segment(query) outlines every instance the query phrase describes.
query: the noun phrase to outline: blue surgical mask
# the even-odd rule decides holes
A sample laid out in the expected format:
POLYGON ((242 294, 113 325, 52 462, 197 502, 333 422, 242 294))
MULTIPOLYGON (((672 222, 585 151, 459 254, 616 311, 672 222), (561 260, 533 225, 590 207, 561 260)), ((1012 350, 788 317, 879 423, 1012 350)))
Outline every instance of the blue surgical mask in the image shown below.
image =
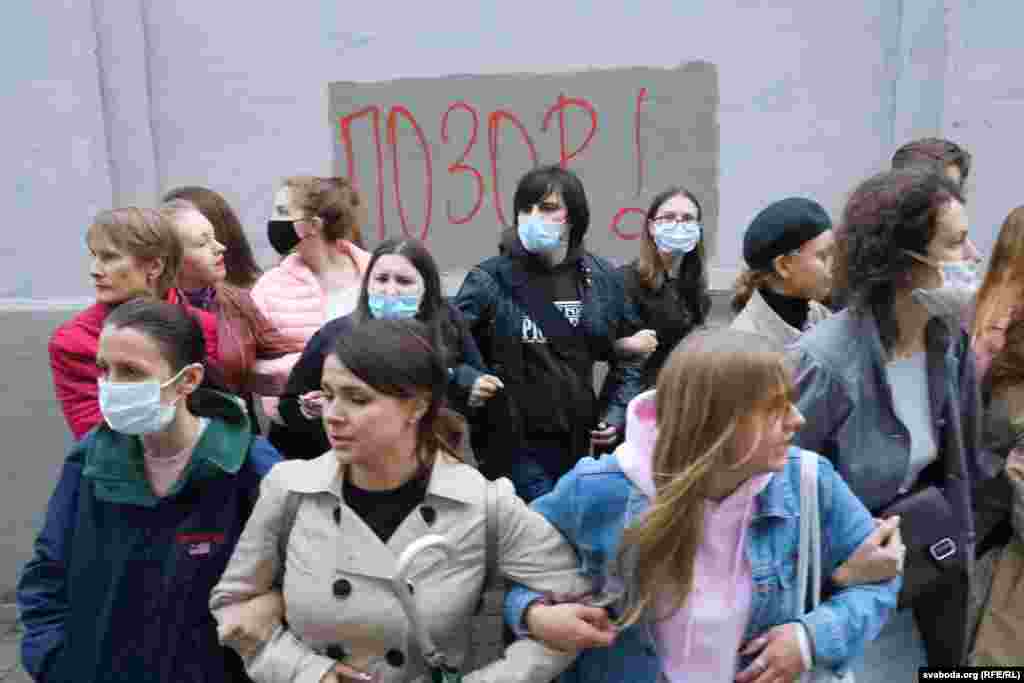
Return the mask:
POLYGON ((562 239, 562 234, 565 224, 550 222, 538 215, 527 217, 520 217, 517 231, 523 248, 532 253, 546 253, 554 251, 560 246, 562 239))
POLYGON ((980 280, 979 265, 973 260, 956 260, 935 262, 929 258, 908 250, 903 250, 906 254, 919 261, 936 269, 941 275, 942 283, 939 289, 962 289, 976 292, 980 287, 980 280))
POLYGON ((404 295, 368 294, 368 305, 372 316, 376 319, 406 319, 414 317, 419 311, 421 300, 421 295, 404 295))
POLYGON ((693 220, 688 222, 656 223, 654 227, 654 240, 658 249, 663 252, 687 254, 697 246, 701 236, 701 225, 693 220))
POLYGON ((100 378, 98 382, 100 410, 105 420, 112 430, 125 434, 134 435, 150 434, 164 430, 174 418, 177 406, 161 403, 161 390, 175 382, 189 366, 187 366, 162 385, 156 378, 139 382, 113 382, 100 378))
POLYGON ((946 261, 939 264, 944 287, 949 287, 970 290, 977 290, 980 286, 980 277, 978 264, 973 261, 963 260, 959 261, 946 261))

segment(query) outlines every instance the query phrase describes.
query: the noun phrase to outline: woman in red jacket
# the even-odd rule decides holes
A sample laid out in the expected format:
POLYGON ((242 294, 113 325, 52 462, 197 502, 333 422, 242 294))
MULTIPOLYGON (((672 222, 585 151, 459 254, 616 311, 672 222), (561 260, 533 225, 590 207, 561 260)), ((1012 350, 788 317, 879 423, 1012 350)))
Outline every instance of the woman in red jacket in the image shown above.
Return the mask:
POLYGON ((131 299, 142 297, 156 298, 181 305, 195 317, 202 327, 208 358, 215 367, 219 365, 217 326, 214 315, 193 308, 180 296, 174 286, 183 257, 182 243, 170 222, 154 210, 129 207, 100 213, 86 232, 86 243, 92 258, 90 273, 97 298, 94 304, 57 328, 48 344, 56 396, 75 439, 79 440, 102 420, 98 399, 97 381, 100 375, 95 362, 100 331, 107 316, 118 305, 131 299))

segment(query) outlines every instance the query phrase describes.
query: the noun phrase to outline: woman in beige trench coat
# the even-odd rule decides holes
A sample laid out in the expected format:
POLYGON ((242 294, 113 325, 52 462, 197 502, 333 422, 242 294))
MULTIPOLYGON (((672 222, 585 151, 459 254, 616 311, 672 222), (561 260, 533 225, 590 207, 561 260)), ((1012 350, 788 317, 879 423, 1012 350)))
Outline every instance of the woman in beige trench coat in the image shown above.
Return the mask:
MULTIPOLYGON (((507 480, 489 482, 474 469, 458 461, 451 443, 461 427, 442 406, 447 377, 423 325, 413 321, 369 321, 338 340, 325 362, 323 373, 323 420, 333 450, 315 460, 279 463, 264 479, 259 500, 209 604, 219 619, 244 602, 283 588, 286 625, 278 621, 257 647, 237 647, 256 683, 330 683, 353 680, 408 681, 428 679, 428 664, 392 583, 399 557, 410 544, 428 534, 444 537, 455 550, 449 559, 429 550, 416 556, 407 575, 412 598, 429 635, 451 665, 460 666, 465 658, 469 637, 468 628, 484 584, 486 569, 486 491, 494 486, 498 521, 496 564, 500 574, 540 591, 577 592, 587 588, 577 571, 576 555, 557 530, 520 500, 507 480)), ((464 681, 549 681, 570 663, 574 655, 555 652, 530 639, 511 644, 504 658, 465 676, 464 681)), ((581 615, 597 622, 605 613, 595 609, 593 615, 581 615)))

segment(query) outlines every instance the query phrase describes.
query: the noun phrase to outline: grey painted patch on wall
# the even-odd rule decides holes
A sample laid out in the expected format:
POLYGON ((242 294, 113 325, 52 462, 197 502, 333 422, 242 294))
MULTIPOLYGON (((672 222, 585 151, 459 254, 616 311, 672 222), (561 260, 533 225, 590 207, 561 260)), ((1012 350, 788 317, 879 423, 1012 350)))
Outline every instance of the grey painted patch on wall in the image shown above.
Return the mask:
POLYGON ((518 178, 533 165, 562 162, 581 176, 592 211, 588 239, 590 250, 621 262, 634 258, 640 245, 635 240, 651 197, 670 185, 684 185, 701 200, 708 249, 714 253, 719 207, 719 90, 716 66, 706 62, 691 62, 672 69, 638 67, 559 74, 525 74, 408 79, 374 83, 334 82, 329 85, 329 112, 334 130, 334 171, 355 181, 366 205, 365 237, 371 246, 383 238, 407 234, 425 238, 442 269, 465 267, 495 253, 501 225, 513 225, 512 198, 518 178))

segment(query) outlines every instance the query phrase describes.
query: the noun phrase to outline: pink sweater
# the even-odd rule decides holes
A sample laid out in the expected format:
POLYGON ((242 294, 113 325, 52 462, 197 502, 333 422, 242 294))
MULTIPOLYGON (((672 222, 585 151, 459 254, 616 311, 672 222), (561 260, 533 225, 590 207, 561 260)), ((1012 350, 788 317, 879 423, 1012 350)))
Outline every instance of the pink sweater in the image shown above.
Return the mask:
MULTIPOLYGON (((772 474, 766 474, 749 479, 727 498, 719 502, 705 500, 703 536, 695 560, 693 590, 682 608, 656 626, 656 639, 664 675, 672 683, 688 681, 729 682, 734 680, 741 641, 750 616, 753 583, 750 564, 746 552, 746 537, 756 497, 770 481, 772 474)), ((653 390, 637 396, 628 406, 625 442, 615 453, 626 476, 653 501, 655 493, 652 471, 652 460, 657 434, 655 419, 655 394, 653 390)))
MULTIPOLYGON (((263 274, 251 291, 251 296, 255 304, 267 319, 286 337, 304 345, 327 321, 328 296, 311 270, 297 253, 293 253, 283 259, 281 263, 263 274)), ((293 353, 271 361, 259 361, 257 371, 266 374, 287 376, 301 354, 293 353)), ((358 271, 360 279, 365 274, 371 255, 350 242, 340 241, 338 246, 350 256, 358 271)), ((277 419, 277 397, 264 397, 263 406, 268 416, 277 419)))

